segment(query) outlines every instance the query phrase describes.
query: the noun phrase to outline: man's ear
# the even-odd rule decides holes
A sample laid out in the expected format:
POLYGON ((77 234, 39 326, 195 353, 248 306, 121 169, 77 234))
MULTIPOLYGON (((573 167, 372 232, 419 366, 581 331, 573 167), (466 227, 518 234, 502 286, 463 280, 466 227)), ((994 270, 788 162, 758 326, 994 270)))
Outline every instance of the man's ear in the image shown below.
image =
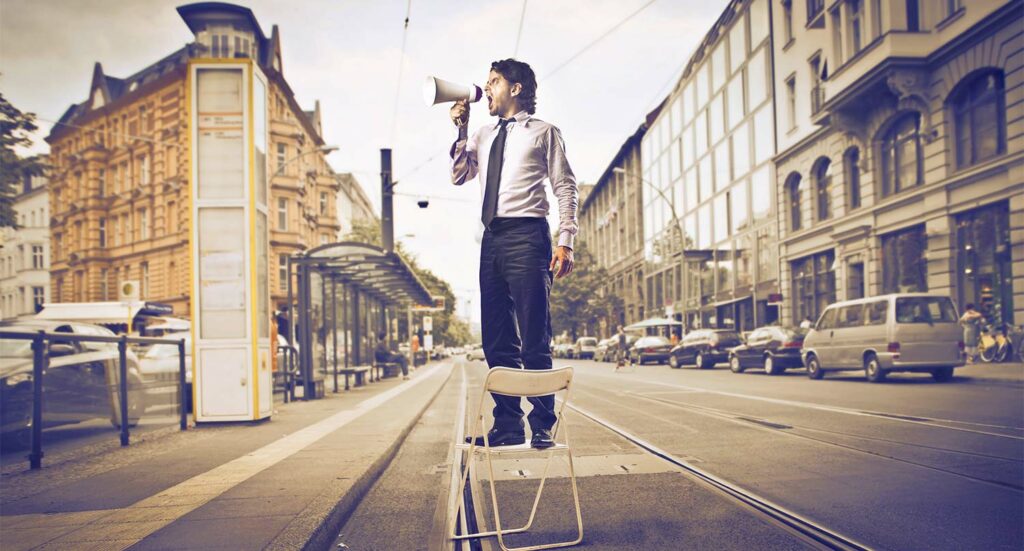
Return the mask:
POLYGON ((513 97, 517 96, 521 91, 523 86, 519 83, 515 83, 511 86, 510 91, 510 95, 513 97))

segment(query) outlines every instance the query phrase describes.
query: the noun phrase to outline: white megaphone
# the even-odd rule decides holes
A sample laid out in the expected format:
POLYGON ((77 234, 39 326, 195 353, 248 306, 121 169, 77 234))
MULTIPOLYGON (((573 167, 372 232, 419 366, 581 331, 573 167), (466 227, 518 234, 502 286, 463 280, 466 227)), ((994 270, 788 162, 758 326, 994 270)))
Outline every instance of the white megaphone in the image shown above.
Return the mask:
POLYGON ((452 102, 463 100, 467 100, 470 102, 477 102, 482 98, 483 92, 481 88, 474 84, 465 85, 451 82, 435 77, 427 77, 424 83, 423 90, 423 95, 426 105, 435 105, 439 103, 452 102))

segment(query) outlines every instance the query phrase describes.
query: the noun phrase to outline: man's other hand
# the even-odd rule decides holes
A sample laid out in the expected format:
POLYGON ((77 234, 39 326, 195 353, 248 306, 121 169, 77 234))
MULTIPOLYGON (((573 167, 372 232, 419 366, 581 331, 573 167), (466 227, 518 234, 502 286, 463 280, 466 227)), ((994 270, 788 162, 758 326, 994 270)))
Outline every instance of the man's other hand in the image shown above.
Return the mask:
POLYGON ((463 126, 468 123, 470 111, 469 105, 467 100, 459 100, 453 104, 450 110, 450 115, 453 122, 457 127, 463 126))
POLYGON ((572 272, 574 266, 573 262, 573 250, 565 246, 557 246, 553 255, 549 269, 556 272, 554 278, 559 279, 568 275, 572 272))

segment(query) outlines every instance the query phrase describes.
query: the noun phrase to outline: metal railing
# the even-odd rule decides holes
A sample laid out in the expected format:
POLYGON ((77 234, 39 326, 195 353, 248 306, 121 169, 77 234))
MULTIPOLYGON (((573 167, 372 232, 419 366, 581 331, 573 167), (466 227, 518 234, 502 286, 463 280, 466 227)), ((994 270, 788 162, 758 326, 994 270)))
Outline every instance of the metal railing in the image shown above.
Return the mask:
POLYGON ((119 336, 99 336, 64 333, 49 333, 41 330, 33 333, 18 331, 0 331, 0 339, 32 340, 31 346, 33 359, 32 378, 33 392, 32 405, 31 450, 28 457, 31 469, 41 468, 43 454, 42 445, 44 381, 50 358, 48 343, 93 342, 116 344, 118 349, 118 413, 120 424, 120 446, 128 446, 130 442, 129 422, 127 344, 169 344, 177 346, 179 360, 178 385, 181 398, 179 402, 179 418, 180 430, 187 430, 188 420, 187 400, 185 399, 186 381, 186 352, 184 339, 172 339, 119 336))

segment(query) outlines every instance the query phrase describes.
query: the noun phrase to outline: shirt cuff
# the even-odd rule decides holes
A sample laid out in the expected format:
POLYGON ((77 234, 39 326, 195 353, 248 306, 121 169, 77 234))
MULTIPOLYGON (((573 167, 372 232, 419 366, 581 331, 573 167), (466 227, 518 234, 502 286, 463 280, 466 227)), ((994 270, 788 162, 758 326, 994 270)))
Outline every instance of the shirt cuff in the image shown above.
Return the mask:
POLYGON ((557 245, 560 246, 568 247, 569 249, 573 249, 574 236, 571 232, 567 231, 560 232, 557 245))

